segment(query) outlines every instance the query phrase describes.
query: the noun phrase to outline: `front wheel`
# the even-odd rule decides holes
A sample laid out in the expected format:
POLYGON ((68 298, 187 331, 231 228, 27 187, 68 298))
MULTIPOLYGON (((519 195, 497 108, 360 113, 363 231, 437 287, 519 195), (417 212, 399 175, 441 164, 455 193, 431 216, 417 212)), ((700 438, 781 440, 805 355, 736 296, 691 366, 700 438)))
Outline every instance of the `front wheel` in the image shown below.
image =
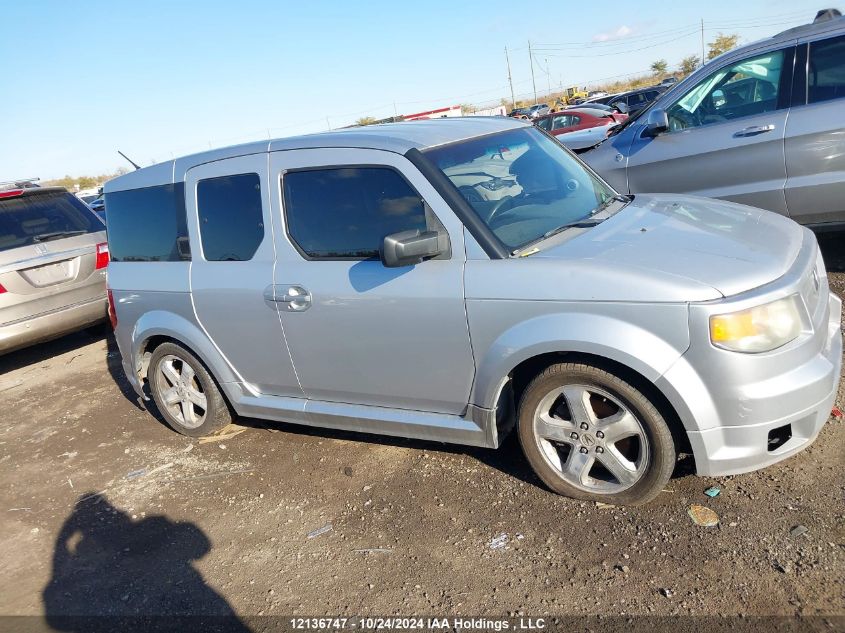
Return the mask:
POLYGON ((523 451, 536 474, 553 491, 569 497, 618 505, 636 505, 646 503, 658 495, 670 478, 677 457, 670 430, 657 408, 643 393, 621 377, 595 366, 577 363, 563 363, 551 366, 534 379, 523 394, 519 409, 518 432, 523 451))

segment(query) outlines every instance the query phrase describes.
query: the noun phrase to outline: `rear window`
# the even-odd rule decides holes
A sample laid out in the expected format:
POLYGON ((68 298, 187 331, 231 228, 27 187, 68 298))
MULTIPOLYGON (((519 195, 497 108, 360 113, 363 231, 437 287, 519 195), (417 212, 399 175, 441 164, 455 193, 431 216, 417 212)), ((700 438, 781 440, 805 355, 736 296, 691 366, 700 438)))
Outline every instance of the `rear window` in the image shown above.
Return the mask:
POLYGON ((32 244, 106 230, 104 224, 80 201, 68 192, 56 191, 33 194, 28 194, 18 197, 0 199, 0 252, 32 244))
POLYGON ((111 260, 127 262, 158 262, 191 260, 186 222, 184 183, 180 183, 107 193, 105 197, 105 206, 108 219, 108 237, 111 260))
POLYGON ((815 103, 845 97, 845 35, 835 38, 811 43, 808 70, 808 103, 815 103))

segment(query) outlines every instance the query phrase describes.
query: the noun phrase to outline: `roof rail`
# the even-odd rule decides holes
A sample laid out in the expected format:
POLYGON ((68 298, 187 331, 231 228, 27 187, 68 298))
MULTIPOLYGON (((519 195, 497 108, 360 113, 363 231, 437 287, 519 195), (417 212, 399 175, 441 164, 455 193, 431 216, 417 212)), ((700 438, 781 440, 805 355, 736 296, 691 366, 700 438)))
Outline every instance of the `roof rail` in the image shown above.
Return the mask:
POLYGON ((7 188, 11 187, 18 188, 23 188, 38 187, 40 186, 34 183, 39 182, 41 178, 35 177, 33 178, 20 178, 12 180, 6 181, 0 181, 0 188, 7 188))
POLYGON ((842 17, 842 13, 838 9, 832 8, 827 9, 819 10, 814 18, 813 23, 814 24, 830 20, 837 18, 842 17))

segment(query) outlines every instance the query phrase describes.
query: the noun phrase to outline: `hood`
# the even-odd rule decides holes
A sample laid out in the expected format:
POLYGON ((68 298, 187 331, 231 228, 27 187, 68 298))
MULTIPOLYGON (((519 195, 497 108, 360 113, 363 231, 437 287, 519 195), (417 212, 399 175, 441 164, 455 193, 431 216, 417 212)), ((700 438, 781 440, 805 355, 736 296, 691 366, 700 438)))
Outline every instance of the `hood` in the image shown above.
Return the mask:
POLYGON ((766 284, 784 275, 797 258, 804 239, 804 229, 791 220, 775 213, 724 201, 690 196, 638 194, 628 206, 599 225, 565 242, 543 249, 530 258, 561 258, 590 262, 601 269, 611 266, 629 274, 639 272, 678 282, 685 279, 691 287, 708 286, 724 296, 731 296, 766 284))

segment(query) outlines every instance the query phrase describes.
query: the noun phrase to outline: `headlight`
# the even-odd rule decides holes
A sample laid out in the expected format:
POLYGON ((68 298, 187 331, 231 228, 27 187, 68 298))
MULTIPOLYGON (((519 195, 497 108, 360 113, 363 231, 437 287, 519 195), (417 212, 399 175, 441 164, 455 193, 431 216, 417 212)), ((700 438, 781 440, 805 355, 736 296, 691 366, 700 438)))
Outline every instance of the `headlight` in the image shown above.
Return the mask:
POLYGON ((799 306, 798 295, 792 296, 742 311, 710 317, 710 339, 715 346, 734 351, 756 353, 773 350, 793 340, 800 334, 802 327, 799 306))

